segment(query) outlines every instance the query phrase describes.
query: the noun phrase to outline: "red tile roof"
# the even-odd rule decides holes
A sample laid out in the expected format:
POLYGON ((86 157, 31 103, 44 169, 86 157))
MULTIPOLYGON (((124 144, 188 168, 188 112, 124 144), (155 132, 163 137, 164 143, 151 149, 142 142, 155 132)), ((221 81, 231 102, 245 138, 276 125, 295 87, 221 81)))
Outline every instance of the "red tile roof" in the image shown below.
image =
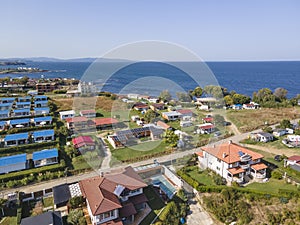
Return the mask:
POLYGON ((94 121, 96 126, 110 125, 115 124, 119 122, 117 119, 111 118, 98 118, 94 119, 94 121))
POLYGON ((268 168, 267 167, 264 163, 259 163, 257 164, 251 165, 251 168, 255 169, 257 171, 264 169, 268 168))
POLYGON ((212 122, 213 121, 213 117, 208 117, 201 119, 206 122, 212 122))
POLYGON ((229 164, 230 163, 238 162, 240 161, 240 157, 239 152, 250 155, 252 158, 252 160, 255 160, 263 158, 263 155, 260 154, 250 150, 246 148, 241 146, 234 143, 224 143, 216 146, 204 147, 201 148, 201 149, 223 161, 229 164))
POLYGON ((198 125, 198 128, 204 130, 210 129, 214 128, 214 125, 212 124, 205 124, 201 125, 198 125))
POLYGON ((90 110, 83 110, 79 112, 82 114, 95 114, 96 112, 96 111, 92 109, 90 110))
POLYGON ((88 120, 86 117, 82 116, 80 117, 66 118, 66 120, 68 123, 73 122, 73 123, 80 122, 87 122, 88 120))
POLYGON ((95 177, 80 181, 79 183, 83 195, 87 200, 90 207, 93 215, 98 215, 102 213, 116 209, 123 208, 118 198, 114 193, 115 188, 119 185, 121 185, 126 188, 130 190, 137 190, 135 189, 146 187, 147 185, 139 176, 133 169, 133 168, 129 166, 119 171, 115 171, 109 174, 106 174, 102 177, 95 177))
POLYGON ((294 155, 288 158, 289 161, 294 161, 299 162, 300 160, 300 156, 298 155, 294 155))
POLYGON ((183 114, 193 114, 193 111, 188 109, 180 109, 176 111, 180 113, 183 114))
POLYGON ((90 145, 94 146, 95 144, 94 140, 89 136, 80 136, 75 138, 74 139, 73 137, 72 142, 75 147, 75 148, 79 148, 86 145, 92 146, 90 145))

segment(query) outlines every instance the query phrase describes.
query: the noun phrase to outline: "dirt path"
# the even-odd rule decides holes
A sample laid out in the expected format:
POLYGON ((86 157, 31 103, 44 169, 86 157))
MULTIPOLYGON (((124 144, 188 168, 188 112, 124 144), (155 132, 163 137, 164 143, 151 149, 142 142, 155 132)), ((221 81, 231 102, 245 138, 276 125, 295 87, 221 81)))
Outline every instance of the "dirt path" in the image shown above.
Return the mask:
POLYGON ((232 123, 230 124, 232 125, 228 126, 234 134, 235 135, 240 135, 241 133, 238 129, 236 125, 230 120, 225 116, 227 115, 224 115, 225 122, 226 121, 232 123))

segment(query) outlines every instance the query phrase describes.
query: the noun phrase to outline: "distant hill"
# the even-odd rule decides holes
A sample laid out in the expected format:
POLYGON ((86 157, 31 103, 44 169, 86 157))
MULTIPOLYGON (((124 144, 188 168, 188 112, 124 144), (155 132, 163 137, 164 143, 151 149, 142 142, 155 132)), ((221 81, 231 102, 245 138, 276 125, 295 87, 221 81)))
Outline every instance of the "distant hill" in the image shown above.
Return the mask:
POLYGON ((10 58, 0 59, 0 61, 12 61, 27 62, 31 61, 32 62, 87 62, 91 63, 95 61, 96 60, 100 62, 124 62, 129 60, 115 59, 97 58, 79 58, 67 59, 63 59, 47 57, 30 57, 28 58, 10 58))

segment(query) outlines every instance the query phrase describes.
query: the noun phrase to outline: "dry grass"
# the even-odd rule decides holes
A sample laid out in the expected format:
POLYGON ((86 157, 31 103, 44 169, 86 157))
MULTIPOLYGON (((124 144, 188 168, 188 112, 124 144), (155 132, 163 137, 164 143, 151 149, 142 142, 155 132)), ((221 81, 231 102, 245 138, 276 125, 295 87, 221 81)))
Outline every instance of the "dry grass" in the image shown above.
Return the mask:
POLYGON ((111 112, 112 108, 117 109, 125 109, 126 107, 125 103, 124 103, 119 100, 113 100, 109 97, 100 96, 98 97, 86 97, 66 98, 61 98, 53 99, 54 103, 58 106, 58 111, 61 111, 75 109, 81 110, 82 109, 89 109, 102 110, 107 112, 111 112))
POLYGON ((298 118, 300 117, 300 113, 299 108, 293 107, 289 108, 264 108, 257 110, 250 110, 228 111, 226 115, 226 117, 236 125, 241 132, 246 132, 254 130, 263 127, 265 123, 266 122, 270 125, 278 123, 282 120, 285 119, 289 119, 289 120, 298 118))

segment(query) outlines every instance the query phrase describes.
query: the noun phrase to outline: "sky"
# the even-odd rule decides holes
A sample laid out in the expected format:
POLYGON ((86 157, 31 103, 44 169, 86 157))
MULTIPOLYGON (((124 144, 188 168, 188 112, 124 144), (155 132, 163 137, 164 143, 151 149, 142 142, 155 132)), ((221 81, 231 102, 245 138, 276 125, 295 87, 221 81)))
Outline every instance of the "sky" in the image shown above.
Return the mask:
POLYGON ((0 58, 19 57, 47 57, 66 58, 99 57, 117 46, 136 41, 151 40, 160 40, 174 43, 184 46, 197 54, 202 59, 208 61, 269 60, 300 60, 300 1, 296 0, 253 0, 249 1, 231 0, 226 1, 208 0, 192 0, 188 1, 176 0, 153 0, 149 1, 137 0, 118 1, 114 0, 53 0, 49 1, 31 0, 0 0, 1 7, 0 20, 0 58))

